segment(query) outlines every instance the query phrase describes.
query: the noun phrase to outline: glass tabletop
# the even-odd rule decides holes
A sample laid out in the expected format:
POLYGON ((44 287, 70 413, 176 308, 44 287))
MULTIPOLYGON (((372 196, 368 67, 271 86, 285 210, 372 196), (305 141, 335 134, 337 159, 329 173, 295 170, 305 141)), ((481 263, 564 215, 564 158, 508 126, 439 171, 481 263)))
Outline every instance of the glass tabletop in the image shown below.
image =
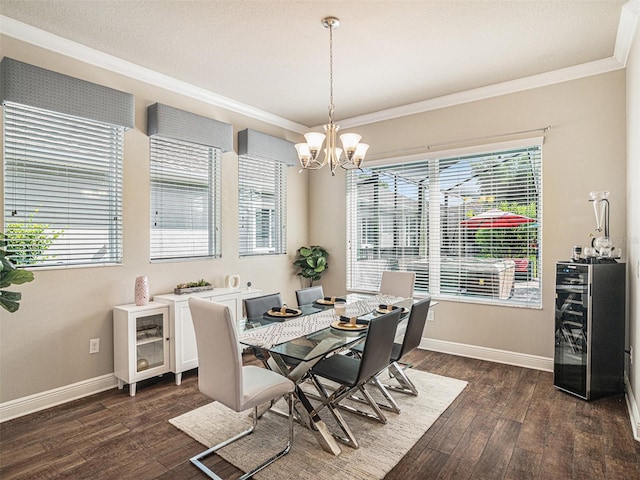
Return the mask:
POLYGON ((273 354, 278 354, 301 361, 309 361, 325 355, 330 352, 349 347, 362 340, 366 335, 366 329, 355 332, 337 330, 332 327, 327 327, 319 331, 303 336, 294 339, 272 347, 268 351, 273 354))
MULTIPOLYGON (((304 314, 284 321, 264 318, 260 319, 250 319, 247 323, 254 322, 255 328, 247 328, 239 332, 239 339, 241 344, 266 350, 300 360, 308 360, 351 345, 357 342, 366 335, 366 331, 346 331, 332 328, 331 324, 339 320, 333 308, 323 309, 316 308, 311 305, 304 305, 300 307, 304 314)), ((356 316, 361 319, 371 319, 378 315, 376 309, 381 305, 392 304, 406 308, 405 319, 414 299, 404 299, 400 297, 385 295, 372 295, 364 296, 360 294, 347 296, 346 317, 356 316)))

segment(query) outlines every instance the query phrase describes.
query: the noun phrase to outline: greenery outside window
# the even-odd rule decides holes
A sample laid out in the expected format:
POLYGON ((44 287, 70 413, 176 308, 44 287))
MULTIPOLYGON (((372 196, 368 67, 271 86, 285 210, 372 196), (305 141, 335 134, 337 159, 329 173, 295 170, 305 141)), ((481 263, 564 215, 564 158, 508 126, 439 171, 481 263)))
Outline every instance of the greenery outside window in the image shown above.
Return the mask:
POLYGON ((540 266, 541 262, 541 147, 535 143, 526 146, 450 157, 433 156, 422 160, 369 167, 348 172, 347 183, 348 222, 347 288, 358 290, 377 290, 383 270, 415 271, 416 275, 416 294, 429 293, 436 298, 536 308, 541 308, 540 266), (504 219, 484 222, 486 216, 504 219))
POLYGON ((124 128, 99 121, 5 101, 3 110, 4 122, 4 227, 7 238, 7 253, 16 265, 34 267, 122 263, 122 171, 124 128))

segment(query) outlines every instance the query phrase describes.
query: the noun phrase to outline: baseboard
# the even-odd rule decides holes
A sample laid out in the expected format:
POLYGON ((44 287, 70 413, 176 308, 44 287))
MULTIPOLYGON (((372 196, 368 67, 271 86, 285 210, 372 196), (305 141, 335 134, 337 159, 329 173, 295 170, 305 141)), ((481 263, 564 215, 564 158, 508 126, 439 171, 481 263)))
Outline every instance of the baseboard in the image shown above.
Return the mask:
POLYGON ((511 365, 551 372, 553 371, 553 358, 550 358, 527 354, 459 343, 426 338, 422 338, 419 348, 444 353, 511 365))
POLYGON ((42 410, 74 400, 104 391, 113 388, 117 386, 117 380, 113 374, 109 374, 97 377, 54 389, 13 400, 0 404, 0 423, 9 420, 42 410))
POLYGON ((628 378, 625 373, 626 400, 634 438, 636 441, 640 441, 640 413, 638 409, 638 405, 636 400, 628 378))

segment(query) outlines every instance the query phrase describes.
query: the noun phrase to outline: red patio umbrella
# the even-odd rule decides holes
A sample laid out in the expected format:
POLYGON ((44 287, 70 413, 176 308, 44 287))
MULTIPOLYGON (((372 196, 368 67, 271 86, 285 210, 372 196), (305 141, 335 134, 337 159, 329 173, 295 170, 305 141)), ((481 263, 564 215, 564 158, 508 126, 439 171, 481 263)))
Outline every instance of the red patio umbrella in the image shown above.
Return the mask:
POLYGON ((472 229, 489 228, 513 228, 525 224, 534 222, 536 220, 525 216, 496 209, 492 209, 462 221, 460 223, 465 226, 472 229))

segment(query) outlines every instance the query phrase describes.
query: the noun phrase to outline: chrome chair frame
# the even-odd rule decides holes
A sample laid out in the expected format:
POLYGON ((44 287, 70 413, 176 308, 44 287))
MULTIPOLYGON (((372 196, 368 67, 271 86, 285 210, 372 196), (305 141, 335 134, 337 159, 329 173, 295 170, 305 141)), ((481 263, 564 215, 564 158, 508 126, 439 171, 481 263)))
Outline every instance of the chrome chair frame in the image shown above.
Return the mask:
POLYGON ((289 435, 285 447, 277 453, 242 475, 239 479, 246 480, 289 452, 293 441, 293 433, 295 384, 290 380, 275 372, 255 366, 243 366, 236 325, 228 306, 219 303, 192 297, 189 302, 196 338, 199 362, 198 387, 203 394, 237 412, 253 409, 253 422, 251 427, 224 441, 190 458, 190 462, 209 477, 215 480, 223 480, 203 463, 203 459, 234 442, 249 435, 256 429, 259 416, 258 407, 267 403, 271 405, 281 397, 285 397, 288 404, 289 435))

